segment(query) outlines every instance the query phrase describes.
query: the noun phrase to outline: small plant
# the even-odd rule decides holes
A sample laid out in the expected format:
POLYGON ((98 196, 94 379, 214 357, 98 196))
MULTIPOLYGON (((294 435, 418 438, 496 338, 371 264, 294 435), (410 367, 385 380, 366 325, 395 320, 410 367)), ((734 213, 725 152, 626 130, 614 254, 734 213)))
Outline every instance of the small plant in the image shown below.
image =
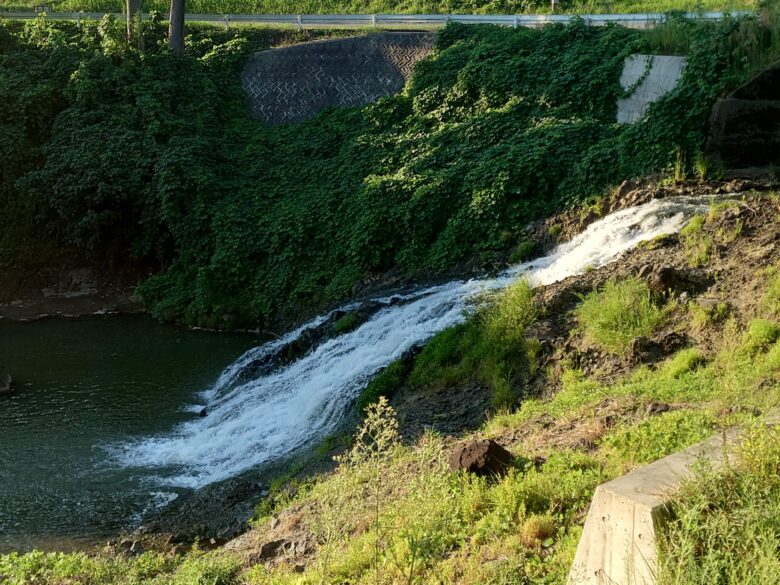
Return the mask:
POLYGON ((336 334, 339 335, 349 332, 357 328, 362 322, 360 316, 355 313, 347 313, 347 314, 338 319, 334 324, 333 329, 336 334))
POLYGON ((609 280, 601 290, 592 292, 584 297, 575 312, 583 332, 587 338, 615 354, 625 354, 630 343, 635 337, 649 335, 664 318, 666 311, 656 306, 646 283, 636 278, 630 278, 622 281, 609 280))
POLYGON ((713 243, 712 237, 704 231, 705 219, 703 215, 696 215, 688 223, 680 232, 689 263, 694 268, 699 268, 705 265, 709 260, 711 255, 713 243))
POLYGON ((556 240, 558 239, 562 232, 562 226, 559 224, 551 224, 547 230, 547 234, 551 239, 556 240))
POLYGON ((359 413, 364 414, 368 407, 378 402, 382 396, 388 399, 392 397, 398 389, 404 385, 409 372, 409 367, 403 360, 397 360, 386 367, 370 381, 366 387, 359 396, 356 403, 356 407, 359 413))
POLYGON ((682 148, 677 147, 675 151, 675 158, 672 177, 674 182, 679 183, 685 181, 687 175, 686 170, 686 165, 685 154, 682 148))
POLYGON ((772 315, 780 316, 780 270, 777 268, 773 268, 770 272, 770 278, 766 294, 764 298, 763 303, 768 312, 772 315))
POLYGON ((516 247, 511 254, 509 259, 510 263, 515 264, 523 262, 529 259, 533 254, 535 250, 535 244, 529 240, 525 240, 516 247))
POLYGON ((748 333, 749 347, 754 350, 764 350, 777 341, 780 336, 780 325, 774 322, 764 319, 754 319, 749 323, 748 333))
POLYGON ((725 321, 728 317, 730 312, 728 304, 724 302, 719 302, 713 306, 709 307, 705 307, 695 302, 690 302, 688 306, 688 310, 691 316, 691 327, 693 331, 701 332, 709 326, 715 324, 719 324, 725 321))
POLYGON ((699 181, 703 182, 708 178, 709 170, 709 159, 701 151, 697 151, 693 162, 694 172, 699 181))
POLYGON ((663 373, 672 378, 678 378, 685 374, 694 370, 706 364, 706 357, 696 348, 687 348, 677 352, 663 367, 663 373))
POLYGON ((553 518, 547 515, 532 515, 524 521, 520 530, 520 539, 523 545, 528 548, 537 548, 546 542, 551 543, 548 541, 555 533, 555 522, 553 518))

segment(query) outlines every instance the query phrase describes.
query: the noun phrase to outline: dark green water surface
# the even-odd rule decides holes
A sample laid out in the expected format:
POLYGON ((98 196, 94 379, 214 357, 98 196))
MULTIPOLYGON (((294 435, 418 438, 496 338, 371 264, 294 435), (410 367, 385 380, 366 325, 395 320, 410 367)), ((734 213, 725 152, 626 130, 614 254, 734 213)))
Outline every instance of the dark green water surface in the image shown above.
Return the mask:
POLYGON ((85 539, 95 539, 133 524, 148 507, 160 504, 173 496, 171 490, 156 486, 152 476, 112 464, 110 447, 141 437, 170 432, 176 425, 197 415, 183 409, 198 402, 198 392, 208 389, 223 369, 260 340, 252 335, 199 332, 168 325, 160 325, 147 316, 115 316, 77 320, 51 319, 30 323, 0 322, 0 366, 8 370, 16 382, 17 393, 0 397, 0 552, 33 548, 68 548, 85 539))

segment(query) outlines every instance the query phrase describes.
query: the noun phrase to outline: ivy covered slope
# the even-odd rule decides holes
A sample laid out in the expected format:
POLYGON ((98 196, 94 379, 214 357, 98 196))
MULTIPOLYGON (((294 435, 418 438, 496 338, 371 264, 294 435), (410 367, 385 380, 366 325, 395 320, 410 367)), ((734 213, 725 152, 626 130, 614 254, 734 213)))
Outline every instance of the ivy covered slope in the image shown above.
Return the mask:
POLYGON ((474 265, 489 265, 499 252, 519 243, 526 222, 587 198, 620 181, 695 159, 702 147, 708 114, 715 99, 771 57, 774 35, 755 18, 704 24, 680 21, 648 34, 616 27, 590 28, 581 23, 534 30, 451 25, 439 33, 435 55, 420 65, 405 92, 369 107, 328 111, 303 124, 270 129, 250 120, 238 73, 249 51, 293 40, 296 34, 246 29, 228 32, 195 28, 183 60, 164 51, 161 25, 151 24, 143 53, 121 43, 121 25, 110 20, 83 28, 39 21, 19 27, 0 25, 1 214, 14 218, 13 229, 0 235, 0 262, 18 264, 31 249, 69 245, 119 264, 132 255, 159 271, 140 287, 143 298, 159 317, 215 326, 267 323, 280 317, 293 320, 351 294, 356 286, 391 269, 413 276, 441 272, 469 259, 474 265), (629 53, 684 50, 690 61, 679 88, 658 102, 640 124, 619 126, 614 123, 622 61, 629 53))

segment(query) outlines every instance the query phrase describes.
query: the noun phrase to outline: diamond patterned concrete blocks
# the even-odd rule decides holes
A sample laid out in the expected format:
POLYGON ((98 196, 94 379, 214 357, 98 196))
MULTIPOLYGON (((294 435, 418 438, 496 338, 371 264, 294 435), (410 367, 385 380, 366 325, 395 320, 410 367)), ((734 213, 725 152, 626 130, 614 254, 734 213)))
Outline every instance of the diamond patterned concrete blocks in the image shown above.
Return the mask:
POLYGON ((307 43, 257 53, 250 58, 242 74, 242 84, 247 93, 253 116, 272 126, 304 120, 327 108, 365 105, 400 91, 411 76, 414 65, 431 52, 434 42, 434 33, 397 32, 372 34, 367 36, 307 43))

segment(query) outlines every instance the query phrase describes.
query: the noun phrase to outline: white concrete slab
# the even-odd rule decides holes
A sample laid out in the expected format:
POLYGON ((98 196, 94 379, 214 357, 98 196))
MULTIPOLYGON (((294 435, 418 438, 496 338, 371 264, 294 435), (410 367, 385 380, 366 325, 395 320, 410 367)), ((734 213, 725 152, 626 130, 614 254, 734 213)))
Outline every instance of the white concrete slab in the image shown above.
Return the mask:
MULTIPOLYGON (((715 469, 722 467, 730 455, 730 451, 740 434, 739 428, 727 432, 643 467, 612 481, 602 484, 596 489, 568 580, 568 585, 655 585, 658 542, 656 532, 663 526, 670 503, 684 481, 692 477, 694 462, 704 459, 715 469)), ((763 419, 767 425, 777 425, 780 421, 779 413, 774 411, 763 419)))
POLYGON ((629 97, 618 100, 617 123, 629 123, 638 121, 643 117, 649 105, 675 88, 680 80, 686 61, 685 57, 673 56, 643 55, 639 54, 628 57, 625 61, 620 83, 624 90, 634 89, 629 97))

